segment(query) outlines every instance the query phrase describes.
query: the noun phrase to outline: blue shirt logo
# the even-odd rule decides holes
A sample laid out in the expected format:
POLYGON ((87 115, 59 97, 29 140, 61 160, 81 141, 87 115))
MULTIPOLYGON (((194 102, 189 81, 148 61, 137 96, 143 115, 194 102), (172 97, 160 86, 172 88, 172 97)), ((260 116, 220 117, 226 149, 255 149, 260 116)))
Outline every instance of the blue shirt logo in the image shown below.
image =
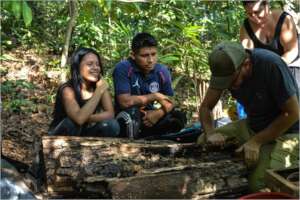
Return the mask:
POLYGON ((153 82, 149 85, 149 91, 152 93, 158 92, 159 90, 159 83, 155 81, 153 82))

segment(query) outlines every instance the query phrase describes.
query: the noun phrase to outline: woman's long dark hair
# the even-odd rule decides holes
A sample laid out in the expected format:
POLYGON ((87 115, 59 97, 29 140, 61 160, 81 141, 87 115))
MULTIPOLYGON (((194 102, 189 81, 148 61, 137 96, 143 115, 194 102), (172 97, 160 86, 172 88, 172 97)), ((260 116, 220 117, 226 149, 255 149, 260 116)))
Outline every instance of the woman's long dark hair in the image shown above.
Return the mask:
POLYGON ((92 53, 97 56, 99 62, 101 75, 103 75, 103 67, 100 56, 99 55, 96 51, 90 48, 81 47, 76 50, 73 54, 71 58, 71 79, 59 87, 56 96, 56 100, 53 113, 53 120, 51 124, 50 125, 50 129, 54 128, 59 123, 66 117, 67 117, 64 108, 62 101, 62 92, 63 88, 67 86, 71 86, 74 90, 76 100, 81 108, 84 103, 81 96, 81 84, 83 80, 81 75, 80 74, 80 64, 84 56, 88 54, 88 53, 92 53))
POLYGON ((103 68, 100 56, 99 55, 96 51, 90 48, 81 47, 74 52, 71 59, 71 77, 70 82, 75 92, 76 99, 79 104, 81 105, 83 102, 82 103, 81 93, 81 89, 82 77, 80 74, 80 64, 84 56, 88 54, 88 53, 92 53, 96 55, 98 59, 100 67, 101 72, 100 70, 101 75, 103 75, 103 68))

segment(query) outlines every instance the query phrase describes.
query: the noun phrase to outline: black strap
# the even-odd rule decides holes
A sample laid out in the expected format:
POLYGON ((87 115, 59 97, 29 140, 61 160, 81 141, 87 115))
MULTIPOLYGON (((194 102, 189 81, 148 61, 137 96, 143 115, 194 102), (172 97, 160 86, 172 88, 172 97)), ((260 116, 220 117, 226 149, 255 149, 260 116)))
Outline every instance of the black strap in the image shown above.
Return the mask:
POLYGON ((275 28, 275 32, 272 40, 267 44, 266 44, 262 42, 257 38, 250 25, 248 18, 244 20, 244 26, 251 40, 253 41, 255 49, 256 48, 262 48, 270 50, 276 53, 281 56, 282 55, 284 50, 283 47, 280 42, 280 35, 282 26, 285 18, 288 14, 289 13, 283 12, 280 16, 275 28))
POLYGON ((254 45, 255 48, 260 46, 261 43, 256 36, 253 31, 250 25, 248 18, 244 20, 244 26, 251 40, 253 41, 254 45))
POLYGON ((284 12, 280 15, 280 17, 278 21, 275 29, 274 40, 276 39, 277 41, 277 38, 280 42, 280 35, 282 27, 283 24, 286 16, 289 15, 288 13, 284 12))
MULTIPOLYGON (((280 17, 277 24, 275 32, 274 38, 277 37, 278 37, 279 42, 280 40, 280 34, 282 27, 283 24, 286 17, 286 16, 291 15, 286 12, 283 12, 280 17)), ((296 57, 291 63, 295 62, 296 60, 300 58, 300 35, 297 33, 298 50, 298 53, 296 57)), ((297 29, 295 30, 297 31, 297 29)))

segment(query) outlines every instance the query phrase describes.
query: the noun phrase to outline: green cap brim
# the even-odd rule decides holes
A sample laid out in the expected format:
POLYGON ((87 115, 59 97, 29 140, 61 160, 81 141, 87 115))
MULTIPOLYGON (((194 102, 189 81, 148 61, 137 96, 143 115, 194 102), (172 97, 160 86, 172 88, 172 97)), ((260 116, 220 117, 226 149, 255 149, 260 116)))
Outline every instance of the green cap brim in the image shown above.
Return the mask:
POLYGON ((213 76, 211 76, 210 83, 209 87, 210 87, 214 89, 222 90, 227 89, 231 86, 232 80, 234 75, 232 74, 233 75, 219 77, 213 76))

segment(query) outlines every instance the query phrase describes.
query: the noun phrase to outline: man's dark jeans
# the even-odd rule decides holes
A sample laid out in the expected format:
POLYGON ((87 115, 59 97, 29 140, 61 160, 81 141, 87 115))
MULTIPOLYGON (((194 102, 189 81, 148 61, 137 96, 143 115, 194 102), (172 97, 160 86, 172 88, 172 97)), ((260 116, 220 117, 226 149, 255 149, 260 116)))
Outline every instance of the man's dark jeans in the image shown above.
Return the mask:
MULTIPOLYGON (((120 112, 125 112, 129 114, 134 121, 137 122, 138 126, 137 130, 139 130, 138 133, 134 134, 136 139, 138 138, 142 138, 155 135, 161 135, 169 133, 174 133, 180 131, 185 125, 187 120, 186 117, 185 113, 179 110, 175 109, 168 113, 157 122, 154 126, 150 127, 146 127, 142 122, 143 113, 139 111, 139 107, 132 107, 120 112)), ((126 125, 118 119, 120 125, 121 131, 120 135, 124 137, 128 136, 128 133, 126 133, 126 125)))

